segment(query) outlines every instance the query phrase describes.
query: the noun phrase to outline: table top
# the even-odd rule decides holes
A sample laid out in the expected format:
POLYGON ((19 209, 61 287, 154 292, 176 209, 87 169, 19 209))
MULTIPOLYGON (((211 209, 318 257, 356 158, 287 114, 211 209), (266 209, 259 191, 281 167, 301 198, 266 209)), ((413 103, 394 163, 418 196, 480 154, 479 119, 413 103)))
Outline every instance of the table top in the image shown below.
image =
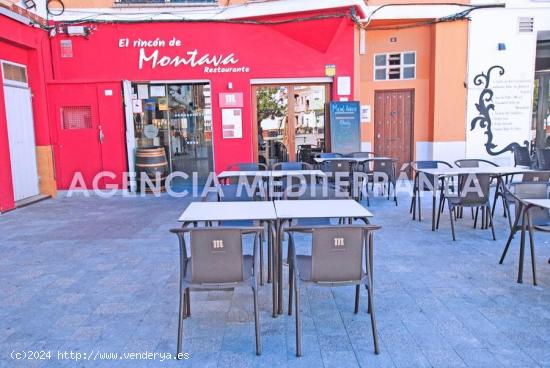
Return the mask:
POLYGON ((543 208, 550 209, 550 199, 524 199, 523 201, 528 204, 543 208))
POLYGON ((284 219, 313 218, 329 218, 352 217, 362 218, 374 216, 371 212, 354 200, 346 199, 341 200, 336 199, 332 200, 278 200, 274 201, 277 218, 284 219))
POLYGON ((264 170, 261 170, 257 171, 223 171, 219 174, 216 176, 220 179, 234 177, 241 177, 239 176, 248 177, 253 177, 257 176, 262 177, 269 177, 270 175, 270 171, 264 170))
POLYGON ((345 157, 323 158, 317 157, 313 159, 318 163, 322 163, 326 161, 338 161, 359 162, 363 162, 368 160, 372 161, 379 160, 395 160, 395 159, 388 157, 345 157))
POLYGON ((275 170, 271 171, 271 177, 295 176, 320 176, 322 177, 327 176, 326 173, 320 170, 275 170))
POLYGON ((273 202, 269 201, 245 201, 241 202, 191 202, 180 216, 178 221, 182 222, 205 221, 220 221, 243 220, 272 220, 276 219, 276 214, 273 202))
POLYGON ((483 174, 502 175, 519 174, 531 171, 533 170, 517 167, 509 167, 501 166, 497 167, 489 166, 484 167, 466 167, 462 168, 456 167, 451 168, 447 167, 427 169, 417 169, 417 171, 427 174, 437 176, 450 176, 464 174, 483 174))

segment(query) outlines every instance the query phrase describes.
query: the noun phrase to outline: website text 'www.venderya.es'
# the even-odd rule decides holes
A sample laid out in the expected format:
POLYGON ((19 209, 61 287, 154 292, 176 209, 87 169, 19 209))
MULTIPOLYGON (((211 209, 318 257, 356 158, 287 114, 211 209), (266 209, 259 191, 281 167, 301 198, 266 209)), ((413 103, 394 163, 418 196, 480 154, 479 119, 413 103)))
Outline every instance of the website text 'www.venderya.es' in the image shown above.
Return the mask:
POLYGON ((61 350, 48 350, 32 351, 34 350, 18 351, 13 350, 10 355, 12 360, 40 360, 44 361, 47 360, 72 361, 76 362, 87 361, 97 361, 108 360, 112 361, 133 360, 145 360, 162 362, 172 360, 186 360, 190 358, 190 354, 186 352, 177 354, 168 352, 156 352, 147 350, 138 352, 110 352, 95 350, 91 350, 87 352, 83 351, 61 350))

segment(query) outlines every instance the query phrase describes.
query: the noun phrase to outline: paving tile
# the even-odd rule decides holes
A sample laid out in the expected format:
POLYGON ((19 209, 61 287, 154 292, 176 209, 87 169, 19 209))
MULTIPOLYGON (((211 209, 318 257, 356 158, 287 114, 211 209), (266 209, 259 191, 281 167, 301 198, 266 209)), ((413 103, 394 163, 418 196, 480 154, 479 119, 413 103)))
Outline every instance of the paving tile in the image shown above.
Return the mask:
MULTIPOLYGON (((550 367, 550 308, 550 270, 547 266, 548 255, 542 251, 548 241, 544 234, 536 234, 539 287, 530 285, 530 270, 527 262, 524 285, 515 283, 519 247, 515 239, 504 265, 497 264, 507 231, 507 221, 500 214, 495 217, 498 241, 493 242, 488 231, 474 230, 468 212, 457 223, 457 242, 451 241, 448 213, 442 215, 440 231, 430 232, 430 198, 423 200, 423 221, 412 222, 408 211, 408 197, 403 194, 397 207, 390 201, 374 197, 370 209, 375 215, 373 222, 383 226, 375 236, 375 274, 374 295, 381 354, 374 355, 370 317, 366 310, 366 292, 361 292, 361 313, 353 314, 354 288, 350 287, 331 288, 309 285, 301 287, 302 357, 295 357, 295 318, 286 314, 288 267, 284 267, 284 314, 275 319, 271 318, 271 284, 261 287, 259 291, 262 357, 255 356, 254 321, 251 289, 246 287, 220 291, 192 292, 192 316, 184 321, 184 351, 191 355, 186 361, 130 361, 116 362, 122 367, 266 367, 550 367)), ((128 352, 153 351, 175 354, 178 312, 178 241, 167 229, 179 226, 176 219, 190 199, 157 198, 59 198, 0 215, 0 367, 74 367, 75 361, 24 362, 8 360, 5 352, 33 348, 87 352, 93 350, 128 352), (80 222, 83 213, 94 219, 85 223, 80 222)), ((296 237, 298 251, 309 253, 308 237, 296 237)), ((79 364, 84 367, 113 366, 111 361, 79 364)))

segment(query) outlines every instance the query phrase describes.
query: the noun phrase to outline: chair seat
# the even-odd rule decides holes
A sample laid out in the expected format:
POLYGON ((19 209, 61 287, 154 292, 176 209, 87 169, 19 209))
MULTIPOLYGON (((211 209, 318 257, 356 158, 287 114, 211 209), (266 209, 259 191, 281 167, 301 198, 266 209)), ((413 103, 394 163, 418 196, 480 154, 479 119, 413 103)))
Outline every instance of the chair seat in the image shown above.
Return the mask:
MULTIPOLYGON (((247 280, 253 277, 253 255, 243 255, 243 280, 247 280)), ((186 273, 184 277, 184 281, 189 284, 200 286, 202 284, 193 284, 191 281, 192 270, 192 266, 191 257, 187 258, 187 266, 186 273)), ((219 284, 223 286, 228 284, 219 284)), ((212 286, 212 284, 208 284, 208 286, 212 286)))
POLYGON ((465 207, 474 207, 483 206, 487 204, 486 202, 480 203, 482 202, 473 202, 467 203, 469 202, 463 202, 464 198, 458 197, 460 196, 456 196, 452 195, 454 196, 446 196, 446 198, 449 202, 449 204, 455 205, 459 205, 465 207))
MULTIPOLYGON (((298 274, 301 281, 306 282, 311 282, 312 258, 310 255, 296 255, 295 260, 296 258, 296 269, 298 270, 298 274)), ((361 279, 365 276, 364 272, 361 273, 361 279)), ((350 280, 350 282, 355 281, 360 281, 358 280, 350 280)))

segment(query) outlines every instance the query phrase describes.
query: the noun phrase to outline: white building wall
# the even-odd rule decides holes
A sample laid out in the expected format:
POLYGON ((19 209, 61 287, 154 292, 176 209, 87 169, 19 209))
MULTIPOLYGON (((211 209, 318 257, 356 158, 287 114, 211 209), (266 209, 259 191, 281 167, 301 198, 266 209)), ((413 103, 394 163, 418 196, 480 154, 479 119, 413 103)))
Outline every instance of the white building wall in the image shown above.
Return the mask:
MULTIPOLYGON (((466 157, 471 158, 484 158, 503 165, 513 164, 513 155, 508 149, 515 143, 522 145, 531 140, 532 105, 537 32, 550 29, 550 2, 540 2, 517 0, 507 1, 507 8, 479 10, 470 14, 472 19, 469 29, 469 40, 467 84, 468 90, 466 132, 466 157), (519 17, 532 17, 534 21, 534 32, 519 32, 518 25, 519 17), (487 82, 487 74, 491 70, 490 74, 487 82)), ((473 3, 487 3, 479 0, 473 3)))

